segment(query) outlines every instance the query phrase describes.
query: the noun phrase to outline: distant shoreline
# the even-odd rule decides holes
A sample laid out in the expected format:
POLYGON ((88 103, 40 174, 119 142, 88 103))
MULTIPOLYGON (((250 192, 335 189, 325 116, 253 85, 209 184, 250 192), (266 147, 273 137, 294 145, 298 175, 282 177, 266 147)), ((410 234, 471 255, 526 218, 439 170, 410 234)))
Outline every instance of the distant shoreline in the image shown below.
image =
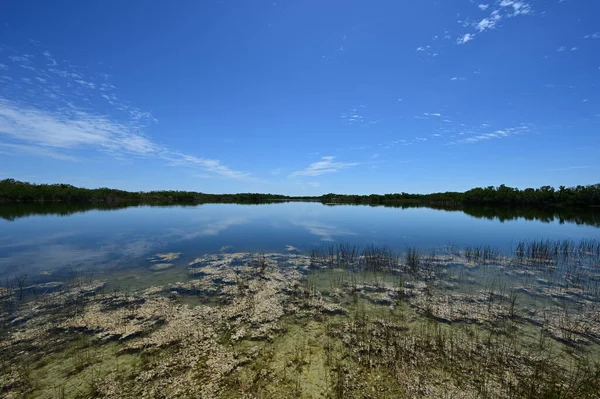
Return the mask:
POLYGON ((527 188, 522 190, 502 185, 496 187, 476 188, 463 192, 449 192, 425 194, 412 194, 404 192, 391 194, 352 195, 331 193, 318 196, 292 196, 264 193, 212 194, 188 191, 163 191, 135 192, 106 188, 88 189, 65 184, 35 184, 9 179, 0 180, 0 204, 17 203, 107 204, 137 203, 142 204, 182 204, 227 203, 252 204, 275 202, 320 202, 326 204, 389 205, 414 204, 432 206, 472 206, 479 205, 510 206, 522 206, 546 208, 563 207, 576 207, 581 208, 600 207, 600 184, 571 187, 561 186, 557 189, 548 185, 538 188, 527 188))

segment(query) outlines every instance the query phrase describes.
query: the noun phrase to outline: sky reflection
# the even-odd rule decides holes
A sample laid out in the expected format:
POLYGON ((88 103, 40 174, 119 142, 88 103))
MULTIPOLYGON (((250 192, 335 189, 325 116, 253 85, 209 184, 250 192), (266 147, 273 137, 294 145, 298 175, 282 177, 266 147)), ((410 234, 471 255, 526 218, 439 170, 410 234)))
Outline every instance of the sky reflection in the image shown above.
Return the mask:
POLYGON ((488 244, 506 252, 519 240, 536 238, 565 239, 600 238, 600 228, 556 221, 545 223, 535 220, 515 219, 502 223, 495 219, 475 218, 461 212, 449 212, 424 208, 399 209, 378 207, 326 206, 316 203, 288 203, 274 205, 244 206, 225 204, 215 204, 192 207, 141 207, 118 209, 109 212, 98 210, 66 216, 40 215, 9 221, 0 221, 0 278, 25 273, 34 276, 44 272, 54 272, 71 269, 123 267, 137 267, 146 265, 148 257, 160 252, 182 252, 182 265, 189 259, 205 253, 215 253, 224 248, 229 252, 243 251, 262 252, 284 252, 291 246, 302 252, 325 243, 345 242, 361 246, 370 244, 385 245, 400 252, 408 246, 416 246, 425 249, 442 247, 451 242, 460 246, 488 244))

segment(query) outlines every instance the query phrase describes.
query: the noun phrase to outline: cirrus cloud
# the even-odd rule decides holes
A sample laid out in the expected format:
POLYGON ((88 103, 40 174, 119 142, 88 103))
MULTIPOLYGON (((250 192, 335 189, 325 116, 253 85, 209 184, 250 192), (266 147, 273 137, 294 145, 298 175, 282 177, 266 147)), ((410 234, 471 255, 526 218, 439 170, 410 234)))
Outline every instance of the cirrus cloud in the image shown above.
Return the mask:
POLYGON ((329 173, 334 173, 347 168, 358 165, 358 163, 338 162, 334 161, 335 157, 331 156, 323 156, 320 161, 312 163, 306 168, 302 170, 291 173, 289 177, 312 176, 317 176, 329 173))
MULTIPOLYGON (((6 58, 22 68, 15 69, 15 78, 7 76, 0 94, 0 152, 4 155, 26 154, 51 158, 64 161, 83 161, 90 153, 96 152, 118 158, 143 158, 160 160, 166 164, 188 167, 219 176, 238 179, 249 178, 249 173, 235 170, 225 165, 217 159, 205 158, 171 149, 151 139, 145 132, 147 127, 158 122, 152 114, 141 110, 118 98, 115 86, 110 83, 107 74, 87 74, 65 61, 57 62, 50 52, 44 51, 39 54, 11 54, 6 58)), ((0 64, 6 70, 11 69, 4 64, 0 64)))

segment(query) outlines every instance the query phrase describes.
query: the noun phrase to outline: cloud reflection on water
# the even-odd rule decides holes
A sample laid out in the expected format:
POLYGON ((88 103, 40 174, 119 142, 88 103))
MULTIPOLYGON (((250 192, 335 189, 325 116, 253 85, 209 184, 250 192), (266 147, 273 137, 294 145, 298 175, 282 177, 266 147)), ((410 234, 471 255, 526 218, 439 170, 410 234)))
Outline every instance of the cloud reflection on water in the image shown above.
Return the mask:
POLYGON ((334 236, 355 235, 357 234, 355 233, 329 224, 325 224, 317 221, 293 221, 292 223, 297 226, 305 228, 309 232, 314 235, 318 236, 322 241, 329 241, 327 242, 335 241, 334 236))
POLYGON ((73 267, 78 268, 101 264, 104 266, 145 257, 163 250, 172 244, 207 236, 216 236, 231 227, 250 223, 252 219, 247 217, 226 217, 222 219, 214 218, 204 218, 184 227, 166 229, 163 233, 139 232, 132 234, 119 233, 115 234, 104 234, 101 240, 94 237, 86 236, 81 232, 61 232, 35 237, 28 237, 12 241, 9 237, 0 237, 0 276, 12 276, 27 273, 33 275, 43 272, 51 272, 60 269, 73 267), (72 241, 77 238, 77 242, 72 241))
POLYGON ((232 226, 241 225, 250 223, 251 218, 245 217, 227 217, 221 220, 216 220, 210 221, 210 219, 203 221, 205 222, 209 221, 210 222, 202 226, 188 226, 184 228, 173 228, 169 229, 169 234, 164 236, 170 238, 177 237, 183 240, 192 239, 204 236, 215 236, 232 226))

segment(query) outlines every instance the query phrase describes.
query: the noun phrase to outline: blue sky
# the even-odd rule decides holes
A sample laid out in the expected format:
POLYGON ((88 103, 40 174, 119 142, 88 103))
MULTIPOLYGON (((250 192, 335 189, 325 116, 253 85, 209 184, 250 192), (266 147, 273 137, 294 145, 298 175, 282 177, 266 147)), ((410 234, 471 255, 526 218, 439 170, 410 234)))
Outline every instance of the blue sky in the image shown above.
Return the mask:
POLYGON ((594 0, 384 1, 163 1, 0 1, 0 176, 41 183, 64 182, 87 187, 106 186, 132 190, 177 189, 211 192, 274 192, 286 194, 421 192, 465 190, 472 187, 505 184, 519 187, 600 183, 600 2, 594 0))

